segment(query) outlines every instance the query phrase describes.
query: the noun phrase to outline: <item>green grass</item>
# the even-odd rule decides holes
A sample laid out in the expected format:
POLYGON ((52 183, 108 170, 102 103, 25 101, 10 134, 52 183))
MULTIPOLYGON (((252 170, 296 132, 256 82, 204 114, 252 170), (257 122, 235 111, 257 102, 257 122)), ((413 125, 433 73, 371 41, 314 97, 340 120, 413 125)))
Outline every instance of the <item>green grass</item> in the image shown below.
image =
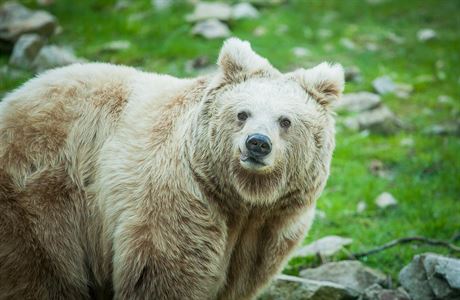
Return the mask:
MULTIPOLYGON (((405 130, 394 136, 363 135, 343 129, 339 129, 331 176, 327 187, 317 205, 328 217, 316 221, 305 243, 327 235, 335 234, 355 239, 348 251, 359 252, 403 236, 419 235, 447 241, 460 227, 460 139, 456 137, 429 136, 423 133, 424 129, 433 124, 460 119, 460 113, 460 13, 460 2, 455 0, 402 1, 390 0, 372 6, 365 1, 292 1, 284 6, 261 9, 261 17, 256 20, 233 21, 230 25, 234 35, 251 41, 253 48, 283 71, 310 66, 326 60, 339 62, 346 66, 356 65, 361 69, 364 80, 360 83, 348 83, 346 91, 371 90, 372 79, 387 74, 397 81, 414 85, 415 90, 409 99, 399 99, 392 95, 384 96, 384 101, 407 125, 405 130), (378 210, 373 201, 383 191, 391 192, 399 201, 399 206, 385 211, 378 210), (374 159, 381 160, 393 176, 382 178, 371 174, 367 166, 374 159), (423 43, 416 40, 416 32, 422 28, 434 28, 439 38, 423 43), (292 53, 292 47, 307 47, 312 55, 297 59, 292 53), (369 208, 361 215, 355 212, 358 201, 365 201, 369 208), (357 46, 350 51, 340 43, 343 38, 351 39, 357 46), (267 35, 255 37, 252 31, 259 26, 266 27, 267 35), (405 40, 402 44, 393 43, 387 36, 393 33, 405 40), (378 51, 366 51, 366 42, 378 45, 378 51), (439 103, 439 95, 447 95, 453 100, 448 103, 439 103), (401 141, 408 138, 414 139, 413 146, 402 146, 401 141), (330 36, 325 37, 318 33, 322 30, 330 30, 330 36), (286 32, 280 33, 279 26, 287 26, 286 32)), ((145 70, 168 73, 179 76, 194 76, 186 73, 184 66, 187 60, 203 55, 215 60, 223 40, 208 41, 190 35, 191 25, 184 21, 184 16, 191 11, 191 5, 179 4, 164 12, 156 12, 150 5, 150 1, 137 1, 121 12, 113 9, 115 1, 80 1, 60 0, 48 9, 59 18, 63 33, 52 38, 51 42, 74 47, 77 54, 90 60, 132 65, 145 70), (115 40, 129 40, 133 46, 125 51, 110 53, 101 51, 103 44, 115 40)), ((363 259, 368 265, 381 268, 395 279, 401 267, 409 262, 414 254, 430 251, 455 255, 442 248, 412 244, 399 246, 363 259)), ((0 78, 0 94, 16 87, 34 74, 24 71, 13 78, 7 75, 0 78)), ((317 264, 316 260, 296 259, 287 267, 286 272, 295 274, 300 268, 317 264)), ((1 55, 0 67, 8 63, 7 55, 1 55)), ((36 1, 23 1, 33 8, 36 1)), ((332 260, 344 258, 343 253, 332 260)))

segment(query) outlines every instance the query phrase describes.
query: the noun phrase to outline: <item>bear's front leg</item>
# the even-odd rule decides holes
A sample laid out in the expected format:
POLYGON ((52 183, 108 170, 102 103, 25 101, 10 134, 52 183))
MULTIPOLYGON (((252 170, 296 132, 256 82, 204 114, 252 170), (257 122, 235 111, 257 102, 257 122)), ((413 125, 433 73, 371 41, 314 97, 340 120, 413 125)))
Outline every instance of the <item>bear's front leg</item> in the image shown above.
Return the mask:
POLYGON ((167 299, 200 299, 215 299, 219 287, 223 281, 221 264, 225 238, 222 234, 223 230, 204 216, 187 216, 183 214, 177 214, 172 217, 166 217, 165 213, 152 215, 142 220, 135 216, 130 217, 118 226, 114 234, 113 247, 113 279, 115 299, 154 299, 158 300, 167 299))
POLYGON ((292 251, 305 236, 311 226, 314 216, 314 207, 309 207, 289 213, 281 213, 262 220, 257 220, 261 212, 253 211, 248 218, 248 222, 246 230, 239 239, 239 243, 236 245, 229 268, 225 287, 219 292, 218 300, 235 300, 252 299, 256 297, 261 291, 280 270, 283 266, 292 251))

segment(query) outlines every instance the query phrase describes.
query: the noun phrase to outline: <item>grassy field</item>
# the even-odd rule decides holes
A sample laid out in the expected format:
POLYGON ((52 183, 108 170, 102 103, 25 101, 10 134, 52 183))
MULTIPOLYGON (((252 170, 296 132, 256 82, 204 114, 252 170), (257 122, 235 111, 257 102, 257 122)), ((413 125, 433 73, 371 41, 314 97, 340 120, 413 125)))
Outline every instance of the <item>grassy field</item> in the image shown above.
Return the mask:
MULTIPOLYGON (((251 41, 254 49, 266 57, 277 67, 285 71, 298 67, 309 67, 325 60, 339 62, 346 66, 357 66, 363 74, 363 82, 347 84, 346 92, 372 90, 371 81, 378 76, 388 75, 396 81, 413 85, 414 91, 408 99, 400 99, 391 94, 383 96, 383 101, 406 123, 406 129, 392 136, 364 135, 339 127, 336 150, 330 180, 318 204, 319 209, 325 212, 326 217, 316 221, 305 243, 332 234, 355 239, 348 251, 359 252, 403 236, 421 235, 436 239, 449 240, 460 228, 460 138, 427 135, 424 130, 431 125, 460 119, 460 1, 453 0, 400 1, 396 0, 370 1, 291 1, 284 5, 261 9, 261 18, 254 20, 231 21, 230 25, 233 35, 251 41), (383 211, 376 207, 373 200, 385 190, 391 193, 400 201, 397 207, 383 211), (384 177, 374 175, 368 170, 371 160, 381 160, 390 176, 384 177), (417 41, 416 32, 422 28, 433 28, 438 34, 437 38, 426 42, 417 41), (307 47, 311 55, 299 58, 293 54, 293 47, 307 47), (358 201, 365 201, 368 207, 363 214, 355 213, 358 201), (253 32, 258 27, 265 27, 266 35, 256 37, 253 32), (344 46, 344 39, 354 41, 354 49, 344 46), (393 35, 401 37, 402 43, 393 42, 393 35), (375 51, 368 51, 369 44, 374 45, 375 51), (439 96, 449 100, 439 102, 439 96)), ((83 1, 58 0, 48 9, 58 18, 64 32, 52 38, 53 43, 73 47, 78 55, 92 61, 100 61, 132 65, 148 71, 164 72, 179 76, 194 76, 185 71, 186 61, 206 54, 212 62, 216 59, 222 40, 209 41, 190 35, 191 25, 184 20, 185 15, 191 12, 192 6, 186 4, 176 5, 164 12, 156 12, 148 1, 135 1, 125 10, 114 10, 115 1, 83 1), (129 40, 132 45, 129 49, 118 52, 103 52, 103 45, 114 40, 129 40)), ((395 278, 401 267, 409 262, 414 254, 430 251, 449 254, 444 248, 412 244, 400 246, 363 259, 368 265, 378 267, 395 278)), ((0 75, 0 94, 16 87, 34 74, 21 71, 18 75, 0 75)), ((285 271, 295 274, 299 268, 319 263, 315 260, 295 259, 285 271)), ((8 57, 3 54, 0 58, 0 67, 7 63, 8 57)), ((35 7, 35 1, 22 1, 29 6, 35 7)), ((332 259, 340 259, 346 256, 341 254, 332 259)))

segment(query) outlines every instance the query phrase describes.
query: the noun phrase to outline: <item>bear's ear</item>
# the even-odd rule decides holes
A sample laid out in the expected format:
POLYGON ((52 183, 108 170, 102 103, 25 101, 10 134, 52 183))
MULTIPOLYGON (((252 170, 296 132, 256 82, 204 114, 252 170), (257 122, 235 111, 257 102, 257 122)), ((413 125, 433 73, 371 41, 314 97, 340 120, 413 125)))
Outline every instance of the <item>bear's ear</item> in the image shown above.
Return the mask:
POLYGON ((230 38, 225 41, 220 53, 217 63, 222 73, 224 81, 231 82, 238 81, 243 75, 248 77, 254 74, 262 72, 266 74, 272 73, 279 74, 279 71, 272 67, 270 63, 264 58, 255 53, 247 41, 242 41, 237 38, 230 38))
POLYGON ((327 106, 341 97, 344 87, 344 71, 342 66, 339 64, 322 63, 310 69, 300 69, 286 75, 292 78, 299 82, 303 89, 322 105, 327 106))

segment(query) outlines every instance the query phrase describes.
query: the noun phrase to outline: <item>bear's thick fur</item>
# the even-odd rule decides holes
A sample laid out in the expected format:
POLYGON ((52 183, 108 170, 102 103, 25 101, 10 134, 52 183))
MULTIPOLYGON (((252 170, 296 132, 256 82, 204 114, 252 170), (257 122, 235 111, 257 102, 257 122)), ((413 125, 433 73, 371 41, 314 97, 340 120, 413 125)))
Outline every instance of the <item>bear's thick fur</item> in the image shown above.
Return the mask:
POLYGON ((48 71, 6 96, 0 105, 0 299, 80 299, 112 297, 121 299, 252 299, 281 268, 288 255, 308 231, 313 219, 315 203, 327 180, 334 143, 334 122, 328 104, 340 97, 344 85, 342 68, 338 65, 323 64, 311 69, 282 74, 261 57, 254 53, 247 42, 231 38, 223 46, 218 61, 219 69, 216 74, 193 79, 179 79, 168 76, 141 72, 132 68, 102 64, 81 64, 48 71), (250 152, 249 138, 255 134, 266 142, 250 152))

